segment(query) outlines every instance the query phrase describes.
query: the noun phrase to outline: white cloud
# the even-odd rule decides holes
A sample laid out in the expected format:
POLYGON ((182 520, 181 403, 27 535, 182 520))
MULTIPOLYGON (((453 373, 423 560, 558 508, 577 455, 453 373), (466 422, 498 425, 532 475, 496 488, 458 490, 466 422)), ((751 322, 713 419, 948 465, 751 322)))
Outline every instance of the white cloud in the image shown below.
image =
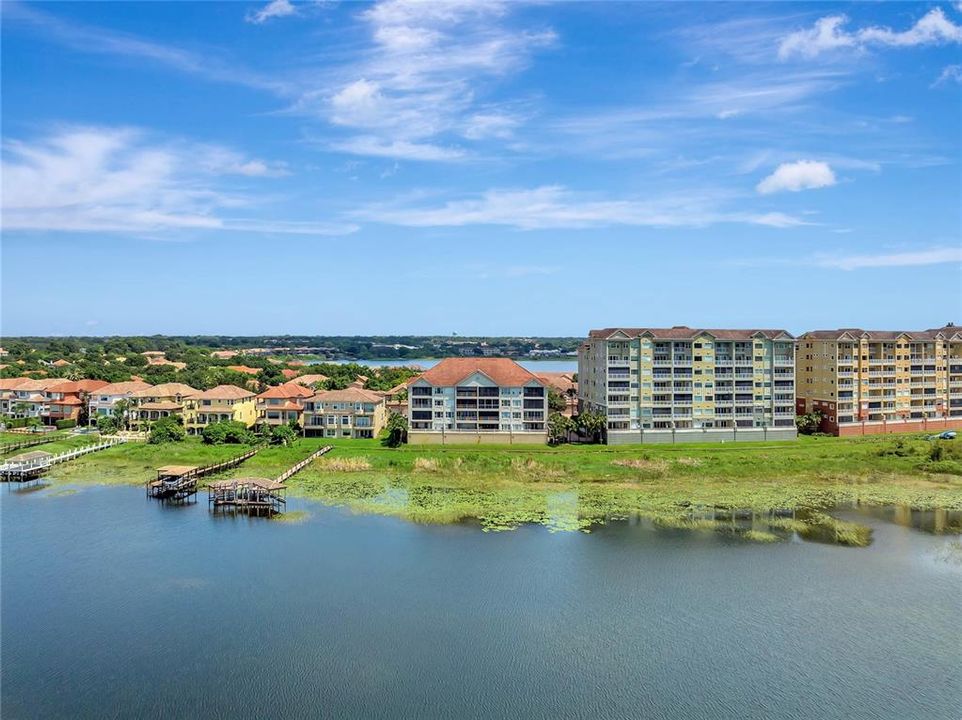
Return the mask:
POLYGON ((934 88, 942 85, 954 83, 958 84, 962 84, 962 64, 953 64, 945 67, 931 86, 934 88))
POLYGON ((882 27, 866 27, 851 33, 843 29, 849 19, 843 15, 834 15, 821 18, 809 29, 799 30, 784 37, 779 45, 778 55, 782 60, 797 56, 811 59, 823 53, 846 48, 863 49, 873 45, 897 47, 962 43, 962 27, 951 21, 940 8, 933 8, 907 30, 897 31, 882 27))
POLYGON ((398 160, 408 160, 442 162, 449 162, 461 160, 465 155, 464 151, 455 147, 445 147, 424 143, 419 143, 402 140, 383 139, 376 136, 355 136, 341 142, 335 143, 330 147, 334 150, 359 155, 375 157, 383 157, 398 160))
POLYGON ((836 177, 830 166, 824 162, 803 160, 779 165, 773 173, 759 182, 756 188, 757 192, 764 194, 786 191, 794 192, 831 186, 836 183, 836 177))
POLYGON ((230 176, 256 177, 275 173, 270 164, 221 147, 150 139, 141 131, 129 128, 72 127, 31 142, 7 141, 0 170, 4 180, 2 190, 2 224, 4 230, 42 230, 88 232, 122 232, 142 234, 198 230, 219 230, 325 234, 349 232, 353 229, 331 225, 223 217, 224 210, 253 204, 251 200, 233 192, 226 183, 230 176))
POLYGON ((260 24, 270 19, 289 16, 297 14, 297 8, 288 0, 272 0, 266 6, 255 12, 248 13, 244 18, 248 23, 260 24))
POLYGON ((656 198, 601 199, 558 186, 543 186, 531 189, 506 189, 490 190, 472 198, 447 201, 439 206, 372 206, 356 213, 358 217, 378 222, 414 227, 452 227, 472 225, 499 225, 525 230, 560 228, 574 229, 622 225, 656 227, 702 227, 720 223, 739 223, 784 228, 808 223, 781 213, 758 213, 727 210, 723 207, 727 198, 711 194, 688 191, 676 195, 656 198))
POLYGON ((843 270, 853 270, 865 268, 923 266, 939 264, 962 263, 962 247, 937 247, 922 250, 898 253, 866 255, 857 255, 830 257, 821 257, 816 262, 818 266, 843 270))
POLYGON ((553 44, 556 35, 549 30, 529 31, 508 27, 507 19, 512 8, 508 2, 477 3, 458 0, 419 2, 404 0, 383 0, 358 15, 370 31, 371 45, 359 58, 334 71, 337 81, 302 93, 290 111, 319 117, 335 125, 359 132, 360 136, 336 143, 336 149, 357 154, 446 161, 467 156, 463 151, 438 150, 456 136, 474 141, 507 137, 520 118, 482 106, 482 85, 523 68, 534 51, 553 44), (421 152, 426 147, 436 151, 421 152), (414 153, 403 152, 413 147, 414 153))

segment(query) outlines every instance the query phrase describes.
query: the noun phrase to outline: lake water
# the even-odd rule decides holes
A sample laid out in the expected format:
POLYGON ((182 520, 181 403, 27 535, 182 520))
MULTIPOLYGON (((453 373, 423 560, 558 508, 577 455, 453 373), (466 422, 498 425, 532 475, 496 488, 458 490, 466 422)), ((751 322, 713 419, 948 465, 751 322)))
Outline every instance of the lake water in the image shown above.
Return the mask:
MULTIPOLYGON (((530 371, 535 372, 577 372, 577 358, 572 358, 557 360, 519 360, 518 363, 530 371)), ((415 358, 417 359, 357 360, 332 361, 341 364, 352 362, 369 367, 402 366, 416 366, 428 369, 436 365, 441 360, 433 359, 415 358)), ((307 364, 316 364, 327 361, 312 361, 307 364)))
POLYGON ((432 526, 352 514, 294 500, 311 517, 299 524, 211 515, 205 503, 175 508, 147 500, 138 488, 90 488, 68 495, 58 488, 21 492, 0 487, 2 532, 2 703, 3 718, 408 718, 801 718, 959 720, 962 702, 962 567, 955 537, 929 534, 883 520, 892 513, 859 516, 874 528, 874 544, 858 549, 798 541, 757 545, 720 533, 657 529, 645 522, 610 524, 591 533, 551 533, 540 526, 487 534, 472 525, 432 526))

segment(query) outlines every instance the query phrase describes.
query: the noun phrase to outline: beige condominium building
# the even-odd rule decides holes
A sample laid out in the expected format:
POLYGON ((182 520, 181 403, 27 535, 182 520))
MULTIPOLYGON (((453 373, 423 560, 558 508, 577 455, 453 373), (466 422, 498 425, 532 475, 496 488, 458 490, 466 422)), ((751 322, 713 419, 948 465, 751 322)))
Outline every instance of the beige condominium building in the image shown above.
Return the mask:
POLYGON ((512 360, 505 358, 479 357, 475 358, 447 358, 409 382, 408 439, 410 444, 517 443, 545 443, 547 438, 547 383, 512 360))
POLYGON ((822 416, 822 431, 840 435, 848 435, 952 429, 962 429, 962 328, 948 325, 941 328, 917 331, 879 331, 850 328, 810 331, 799 337, 797 352, 797 409, 799 413, 820 412, 822 416))
POLYGON ((795 438, 794 337, 782 329, 695 329, 684 326, 668 328, 610 328, 591 331, 579 350, 578 390, 581 409, 606 415, 608 444, 648 442, 737 441, 795 438))
POLYGON ((303 400, 303 427, 305 435, 322 436, 326 437, 375 438, 385 426, 387 418, 386 404, 383 395, 366 389, 353 387, 340 390, 321 391, 303 400))
POLYGON ((187 384, 176 383, 165 383, 135 391, 129 396, 134 406, 129 413, 129 417, 131 429, 139 431, 149 429, 151 423, 168 416, 175 415, 183 416, 186 408, 187 400, 200 392, 187 384))

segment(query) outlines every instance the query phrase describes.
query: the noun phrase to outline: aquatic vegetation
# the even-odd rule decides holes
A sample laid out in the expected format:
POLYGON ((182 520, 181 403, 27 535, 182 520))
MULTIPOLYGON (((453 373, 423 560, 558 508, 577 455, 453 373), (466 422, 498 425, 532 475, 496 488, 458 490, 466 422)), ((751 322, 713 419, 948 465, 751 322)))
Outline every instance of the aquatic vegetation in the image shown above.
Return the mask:
POLYGON ((747 531, 743 535, 743 537, 754 542, 769 543, 779 542, 782 539, 770 532, 752 529, 747 531))
POLYGON ((419 457, 414 459, 413 466, 414 471, 420 471, 433 472, 439 470, 439 463, 436 459, 424 458, 419 457))
POLYGON ((318 460, 317 465, 319 469, 330 472, 359 472, 369 470, 373 467, 367 459, 360 457, 343 458, 331 457, 323 457, 318 460))
POLYGON ((306 522, 312 515, 307 511, 299 510, 295 511, 285 512, 270 516, 270 520, 277 523, 296 524, 306 522))

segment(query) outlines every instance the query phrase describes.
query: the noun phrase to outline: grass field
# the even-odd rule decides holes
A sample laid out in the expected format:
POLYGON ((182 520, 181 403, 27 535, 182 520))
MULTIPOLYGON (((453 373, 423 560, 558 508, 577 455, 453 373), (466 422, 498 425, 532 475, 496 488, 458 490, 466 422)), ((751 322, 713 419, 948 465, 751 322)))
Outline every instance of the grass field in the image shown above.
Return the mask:
MULTIPOLYGON (((771 541, 775 530, 834 532, 851 545, 868 542, 862 531, 834 521, 822 511, 845 504, 904 505, 921 509, 962 510, 962 478, 958 458, 962 447, 943 442, 944 457, 935 463, 930 458, 932 443, 917 435, 850 439, 802 437, 796 442, 660 446, 562 446, 557 448, 512 446, 404 446, 392 450, 375 441, 303 439, 291 447, 269 447, 225 475, 274 477, 327 442, 336 449, 288 481, 291 493, 366 513, 384 514, 421 522, 478 521, 485 529, 507 529, 529 521, 557 529, 584 529, 613 518, 645 516, 667 525, 712 529, 736 518, 729 511, 738 509, 753 518, 750 540, 771 541), (793 520, 774 516, 775 509, 797 511, 793 520)), ((152 446, 137 442, 95 453, 55 469, 52 479, 65 483, 139 484, 154 476, 155 467, 166 464, 202 464, 224 459, 244 450, 238 446, 207 446, 192 438, 184 443, 152 446)))

